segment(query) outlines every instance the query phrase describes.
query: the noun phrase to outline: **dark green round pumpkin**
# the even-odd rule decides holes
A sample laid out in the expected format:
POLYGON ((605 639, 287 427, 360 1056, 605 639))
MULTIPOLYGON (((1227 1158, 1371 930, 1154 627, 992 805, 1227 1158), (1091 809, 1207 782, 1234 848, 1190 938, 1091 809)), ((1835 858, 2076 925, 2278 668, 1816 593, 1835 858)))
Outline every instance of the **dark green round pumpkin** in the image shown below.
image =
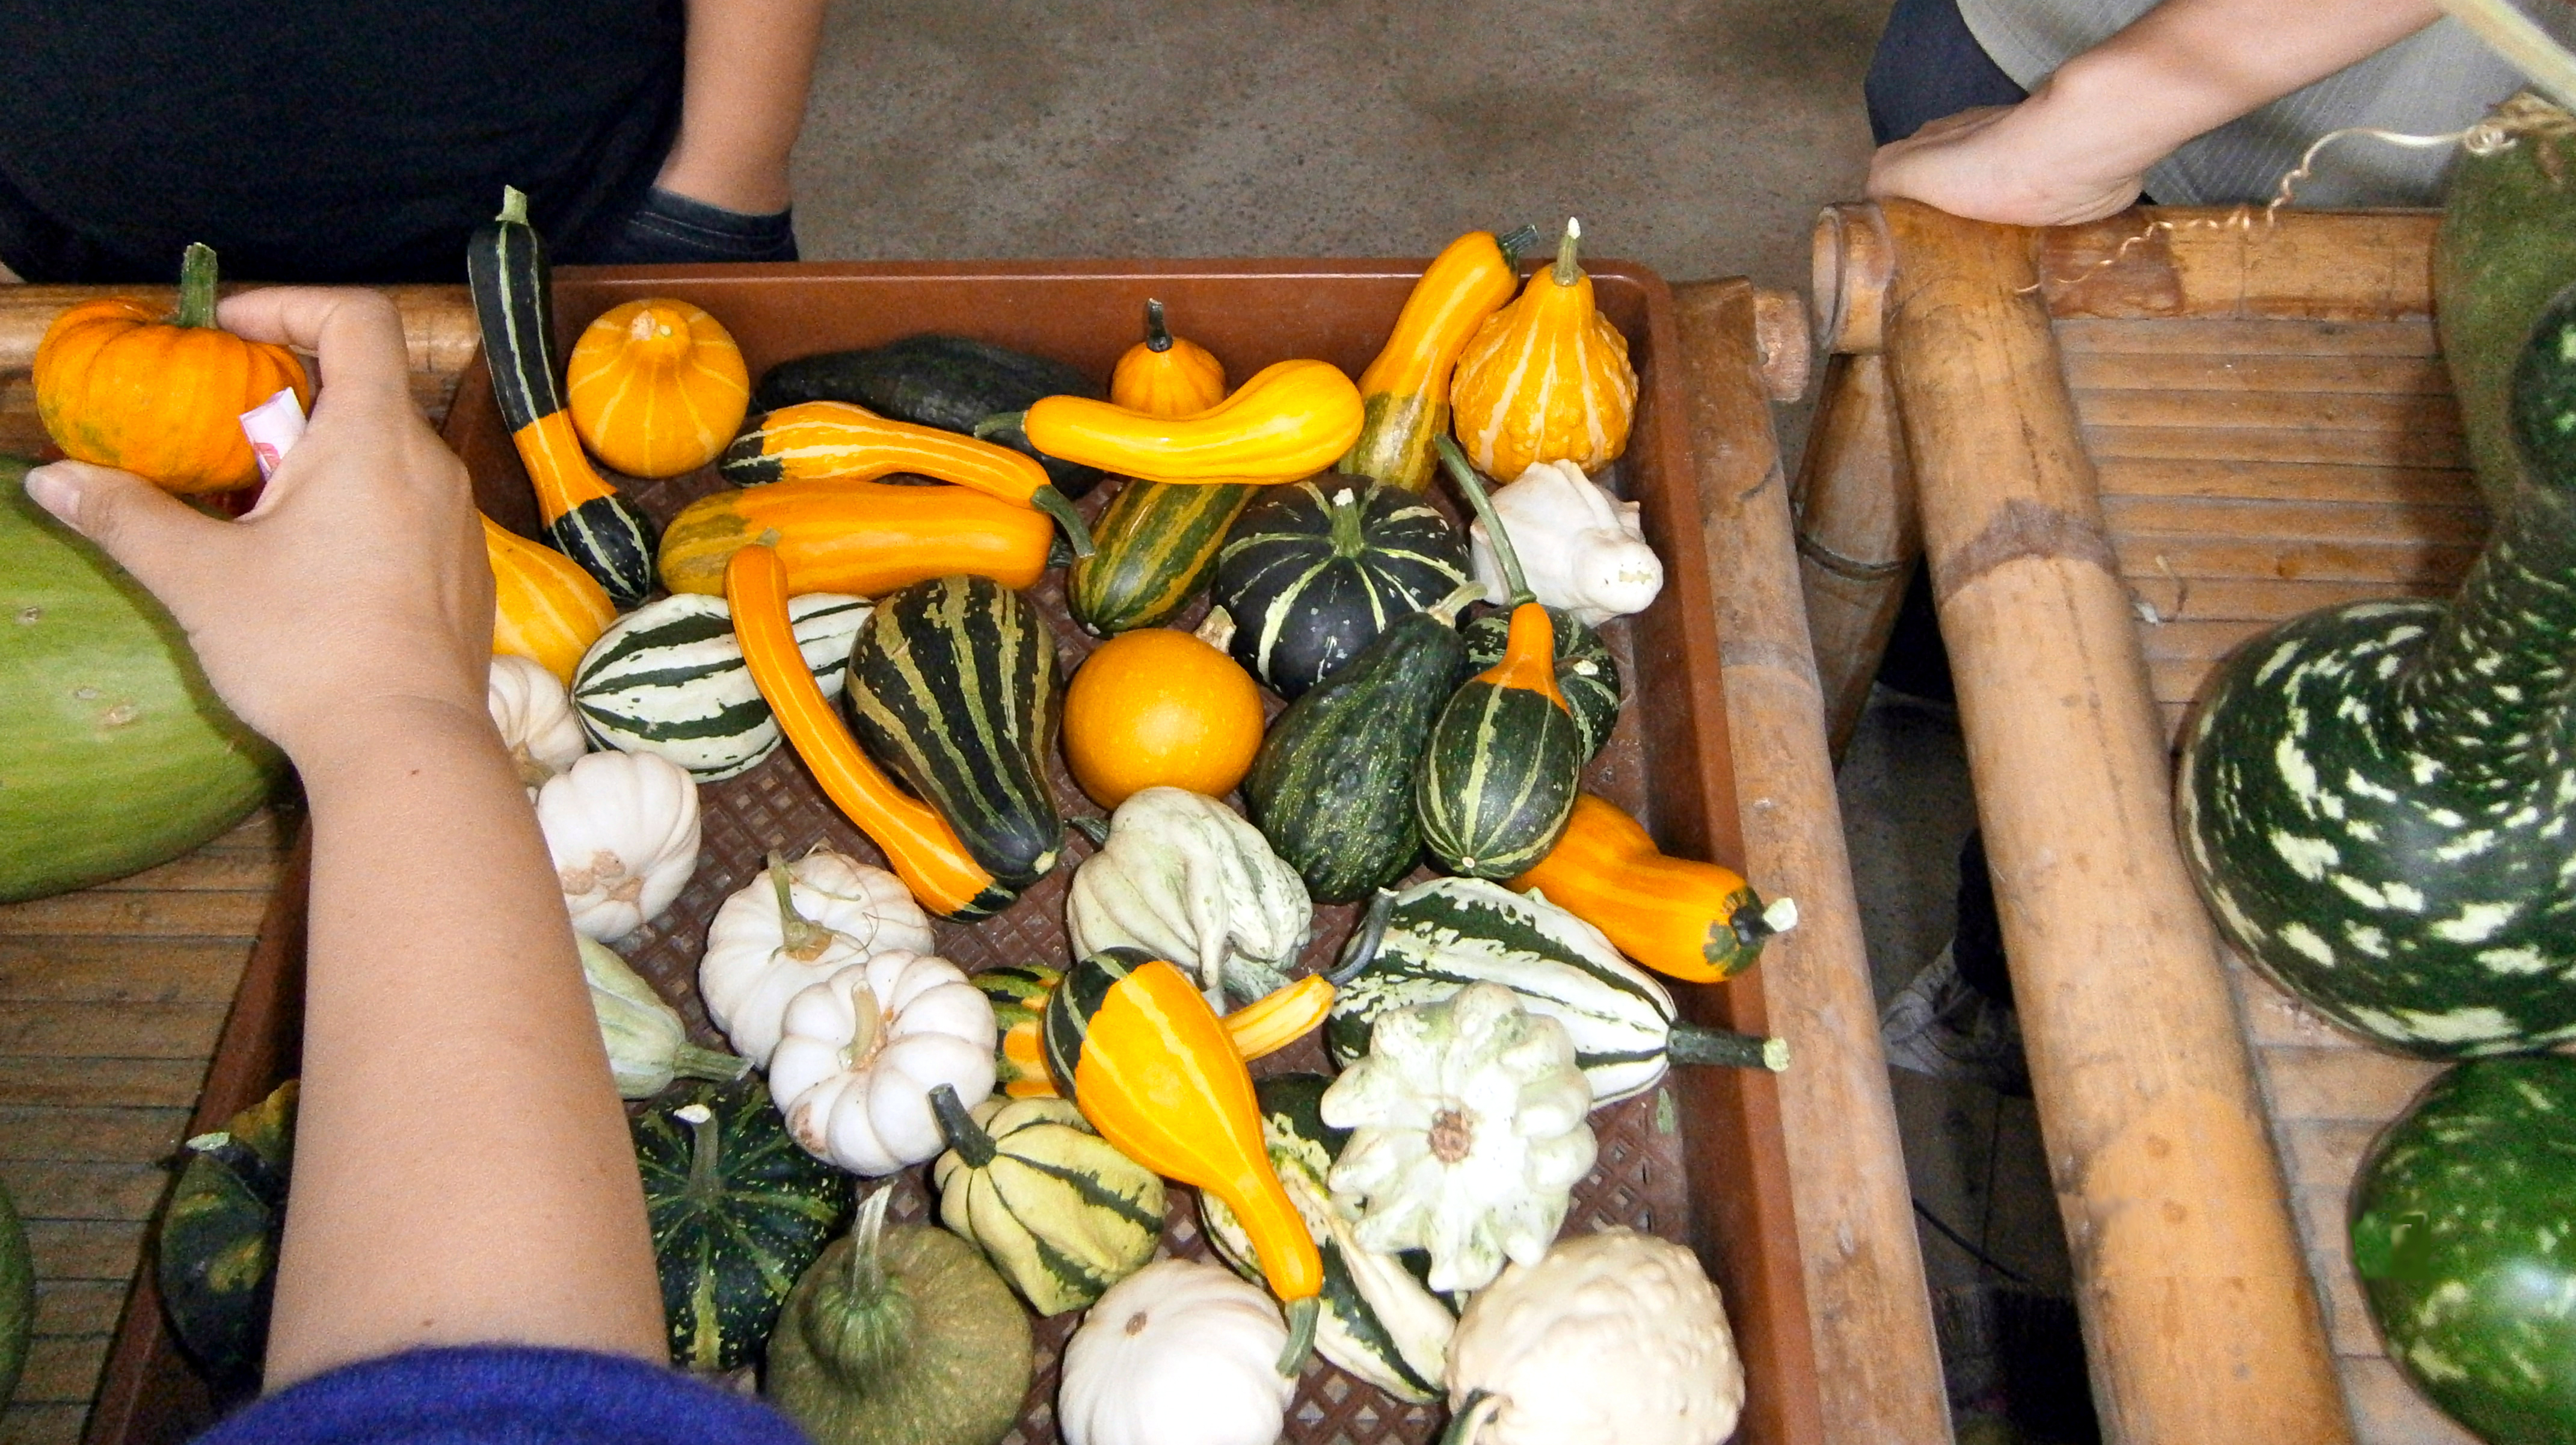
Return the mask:
POLYGON ((289 1079, 258 1104, 230 1118, 223 1129, 186 1140, 187 1159, 159 1226, 155 1275, 166 1316, 181 1346, 217 1386, 239 1388, 256 1382, 264 1352, 292 1159, 297 1083, 289 1079))
POLYGON ((2350 1241, 2356 1272, 2391 1359, 2430 1400, 2490 1445, 2532 1445, 2576 1439, 2576 1316, 2566 1305, 2576 1294, 2576 1228, 2568 1204, 2576 1195, 2576 1061, 2558 1055, 2470 1061, 2441 1076, 2377 1139, 2356 1177, 2351 1203, 2350 1241))
POLYGON ((674 1365, 703 1372, 731 1370, 760 1356, 788 1292, 850 1215, 853 1196, 848 1177, 804 1152, 789 1135, 762 1079, 753 1076, 726 1086, 702 1085, 663 1097, 631 1123, 646 1198, 674 1365))
MULTIPOLYGON (((1576 722, 1582 743, 1582 756, 1587 762, 1607 744, 1621 708, 1622 677, 1615 658, 1600 633, 1562 608, 1548 607, 1547 611, 1556 633, 1555 680, 1576 722)), ((1459 629, 1467 649, 1467 667, 1470 674, 1490 668, 1502 659, 1508 637, 1510 609, 1503 607, 1476 619, 1459 629)))
POLYGON ((1445 516, 1415 494, 1356 477, 1329 473, 1302 482, 1269 487, 1237 516, 1218 555, 1212 598, 1234 624, 1228 648, 1235 660, 1283 696, 1294 699, 1362 651, 1393 621, 1441 602, 1468 580, 1469 555, 1463 535, 1445 516))

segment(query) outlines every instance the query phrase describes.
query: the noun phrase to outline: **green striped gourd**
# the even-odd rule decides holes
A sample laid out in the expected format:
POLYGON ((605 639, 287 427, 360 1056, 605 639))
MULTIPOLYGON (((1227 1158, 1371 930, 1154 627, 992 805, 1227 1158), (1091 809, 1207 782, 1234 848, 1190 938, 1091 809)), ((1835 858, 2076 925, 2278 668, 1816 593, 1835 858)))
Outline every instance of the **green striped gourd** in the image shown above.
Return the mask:
POLYGON ((1208 583, 1231 526, 1257 490, 1249 485, 1162 483, 1131 479, 1118 492, 1093 528, 1094 554, 1074 561, 1066 576, 1067 610, 1087 632, 1101 636, 1164 623, 1181 611, 1208 583))
POLYGON ((1324 1036, 1335 1061, 1345 1067, 1367 1054, 1375 1020, 1390 1009, 1439 1003, 1473 982, 1501 984, 1520 996, 1527 1010, 1559 1020, 1571 1037, 1597 1107, 1646 1093, 1677 1063, 1781 1069, 1787 1063, 1786 1043, 1683 1022, 1666 987, 1623 957, 1598 929, 1551 903, 1480 879, 1443 877, 1375 898, 1332 978, 1337 988, 1324 1036))
POLYGON ((2576 1438, 2576 1322, 2565 1302, 2576 1295, 2576 1230, 2569 1226, 2568 1201, 2576 1195, 2576 1059, 2544 1056, 2467 1062, 2443 1074, 2376 1140, 2353 1181, 2348 1238, 2356 1274, 2391 1361, 2441 1410, 2492 1445, 2550 1445, 2576 1438))
POLYGON ((996 1021, 996 1091, 1010 1098, 1052 1098, 1058 1094, 1045 1062, 1041 1030, 1047 1001, 1062 976, 1060 970, 1044 963, 999 966, 970 975, 970 980, 992 1003, 996 1021))
POLYGON ((985 577, 958 575, 912 584, 885 595, 860 631, 850 658, 847 698, 856 734, 869 753, 943 814, 970 855, 1004 887, 1023 891, 1052 869, 1061 854, 1063 824, 1051 791, 1049 764, 1059 715, 1055 644, 1044 620, 1019 594, 985 577))
POLYGON ((1226 645, 1236 660, 1284 697, 1295 699, 1357 655, 1394 621, 1442 600, 1468 580, 1468 550, 1462 534, 1439 511, 1408 491, 1330 472, 1307 481, 1269 487, 1236 518, 1218 555, 1212 596, 1233 623, 1226 645))
POLYGON ((852 1199, 845 1175, 806 1153, 791 1137, 759 1076, 728 1084, 695 1086, 664 1097, 633 1118, 630 1127, 643 1185, 674 1365, 698 1371, 727 1371, 758 1358, 791 1287, 849 1217, 852 1199))
MULTIPOLYGON (((686 769, 703 782, 733 777, 762 761, 780 742, 776 721, 748 674, 723 597, 674 593, 620 617, 584 655, 573 680, 572 699, 585 731, 596 744, 631 752, 653 752, 686 769)), ((789 599, 789 614, 800 649, 826 697, 842 695, 851 642, 871 610, 865 599, 840 594, 811 593, 789 599)))
POLYGON ((2396 1048, 2437 1057, 2535 1050, 2576 1036, 2576 794, 2576 331, 2576 287, 2546 309, 2513 377, 2512 423, 2530 472, 2454 600, 2361 603, 2309 614, 2249 643, 2229 658, 2184 736, 2177 792, 2178 824, 2190 870, 2224 935, 2248 959, 2337 1022, 2396 1048))
POLYGON ((988 1099, 969 1112, 944 1083, 931 1091, 931 1104, 950 1147, 932 1165, 942 1224, 982 1248, 987 1258, 1041 1316, 1086 1308, 1111 1286, 1152 1260, 1164 1224, 1164 1181, 1097 1136, 1072 1103, 1056 1098, 988 1099))
POLYGON ((1552 848, 1571 816, 1584 760, 1580 728, 1553 685, 1554 635, 1543 606, 1523 602, 1514 612, 1504 660, 1469 679, 1449 698, 1434 721, 1416 778, 1416 811, 1426 852, 1449 872, 1485 878, 1511 878, 1533 866, 1552 848))
MULTIPOLYGON (((1577 725, 1584 759, 1588 762, 1607 744, 1620 713, 1622 680, 1616 660, 1602 634, 1561 608, 1546 608, 1556 639, 1555 683, 1577 725)), ((1466 644, 1466 666, 1480 672, 1501 662, 1507 643, 1510 615, 1507 610, 1490 612, 1460 627, 1460 635, 1466 644)))
MULTIPOLYGON (((1318 1104, 1331 1079, 1318 1074, 1283 1074, 1256 1080, 1265 1144, 1275 1173, 1307 1225, 1322 1260, 1324 1283, 1315 1346, 1331 1363, 1402 1400, 1425 1404, 1439 1399, 1448 1341, 1455 1328, 1455 1317, 1414 1271, 1422 1259, 1392 1257, 1361 1248, 1353 1238, 1351 1221, 1332 1205, 1327 1177, 1349 1134, 1324 1124, 1318 1104)), ((1244 1277, 1259 1283, 1262 1277, 1250 1237, 1222 1200, 1201 1196, 1201 1218, 1213 1250, 1244 1277)))
POLYGON ((159 1225, 155 1253, 156 1277, 166 1317, 184 1350, 219 1388, 243 1387, 258 1380, 269 1326, 270 1308, 292 1165, 298 1088, 290 1079, 257 1104, 229 1118, 224 1128, 186 1140, 186 1160, 159 1225))

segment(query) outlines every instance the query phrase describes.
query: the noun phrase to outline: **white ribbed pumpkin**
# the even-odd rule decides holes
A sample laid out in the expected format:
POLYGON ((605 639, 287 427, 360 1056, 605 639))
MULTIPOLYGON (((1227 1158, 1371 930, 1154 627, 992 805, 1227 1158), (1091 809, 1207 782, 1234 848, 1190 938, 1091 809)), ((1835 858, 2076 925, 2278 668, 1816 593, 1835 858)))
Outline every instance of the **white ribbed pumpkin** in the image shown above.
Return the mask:
POLYGON ((891 949, 927 954, 934 946, 928 919, 903 883, 890 872, 829 851, 817 851, 791 864, 777 862, 721 904, 711 924, 699 971, 699 992, 711 1019, 737 1051, 765 1069, 781 1037, 781 1015, 794 995, 846 967, 891 949))

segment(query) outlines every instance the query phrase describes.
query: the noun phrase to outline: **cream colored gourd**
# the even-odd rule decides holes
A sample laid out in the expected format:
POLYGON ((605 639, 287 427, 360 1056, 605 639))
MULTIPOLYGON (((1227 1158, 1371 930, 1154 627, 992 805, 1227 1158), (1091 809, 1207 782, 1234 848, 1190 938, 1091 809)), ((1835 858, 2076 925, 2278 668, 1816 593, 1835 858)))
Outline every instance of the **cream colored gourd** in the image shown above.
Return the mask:
MULTIPOLYGON (((1662 562, 1643 536, 1638 503, 1619 501, 1571 462, 1539 462, 1490 495, 1493 508, 1507 530, 1530 593, 1541 604, 1567 610, 1587 625, 1598 626, 1611 617, 1643 611, 1662 590, 1662 562)), ((1476 578, 1486 589, 1487 600, 1500 604, 1513 600, 1481 518, 1469 527, 1476 578)))
POLYGON ((771 1093, 796 1141, 811 1154, 859 1175, 876 1177, 938 1156, 945 1139, 928 1097, 935 1086, 948 1084, 967 1108, 985 1101, 995 1085, 997 1031, 991 1003, 953 963, 935 955, 893 948, 844 966, 790 998, 780 1018, 781 1037, 768 1062, 771 1093))
POLYGON ((700 842, 700 814, 696 783, 685 770, 657 756, 609 752, 587 754, 541 786, 536 802, 537 813, 575 929, 584 936, 605 941, 621 938, 658 916, 676 898, 696 869, 700 842))
POLYGON ((773 855, 768 869, 721 904, 709 929, 698 977, 700 994, 714 1023, 736 1050, 766 1068, 781 1035, 781 1018, 790 998, 846 967, 889 949, 925 954, 935 945, 927 916, 896 875, 834 852, 819 850, 789 865, 773 855))
POLYGON ((1277 1368, 1289 1335, 1278 1308, 1266 1292, 1213 1263, 1166 1258, 1117 1283, 1095 1304, 1065 1349, 1056 1420, 1067 1445, 1272 1445, 1280 1436, 1297 1383, 1277 1368))
POLYGON ((1430 1255, 1426 1284, 1440 1292, 1476 1290, 1492 1282, 1507 1260, 1532 1265, 1542 1257, 1565 1216, 1572 1187, 1593 1165, 1597 1144, 1586 1121, 1593 1097, 1563 1024, 1527 1011, 1509 987, 1476 982, 1437 1003, 1390 1010, 1374 1022, 1369 1053, 1343 1071, 1320 1101, 1324 1122, 1353 1132, 1328 1177, 1336 1206, 1356 1211, 1355 1237, 1364 1248, 1390 1254, 1418 1247, 1430 1255))
POLYGON ((750 1068, 749 1060, 689 1043, 683 1019, 618 954, 598 942, 576 935, 590 998, 620 1096, 629 1099, 651 1098, 669 1088, 678 1077, 727 1083, 738 1078, 750 1068))
POLYGON ((495 653, 490 662, 487 684, 487 709, 532 796, 546 780, 568 768, 588 751, 587 741, 562 681, 542 665, 517 655, 495 653))
POLYGON ((1717 1291, 1689 1250, 1659 1238, 1616 1228, 1560 1243, 1534 1265, 1515 1264, 1470 1303, 1451 1340, 1446 1377, 1456 1425, 1447 1445, 1721 1445, 1736 1428, 1744 1398, 1744 1375, 1717 1291))
POLYGON ((1188 970, 1219 1013, 1283 988, 1311 927, 1312 905, 1299 873, 1277 857, 1259 831, 1216 799, 1167 786, 1137 791, 1114 811, 1105 845, 1078 869, 1067 895, 1067 930, 1077 959, 1120 944, 1135 947, 1188 970))

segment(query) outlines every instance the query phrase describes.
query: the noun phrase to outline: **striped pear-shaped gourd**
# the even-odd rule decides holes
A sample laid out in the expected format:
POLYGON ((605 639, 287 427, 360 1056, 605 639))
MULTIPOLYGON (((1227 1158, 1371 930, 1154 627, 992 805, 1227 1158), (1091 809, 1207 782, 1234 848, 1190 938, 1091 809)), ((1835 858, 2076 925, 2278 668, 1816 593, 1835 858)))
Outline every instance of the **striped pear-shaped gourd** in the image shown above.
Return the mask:
POLYGON ((1045 621, 1021 595, 988 578, 955 574, 905 586, 883 596, 851 649, 847 699, 855 733, 868 753, 943 815, 973 859, 1005 887, 1022 891, 1050 871, 1060 857, 1064 826, 1052 794, 1049 763, 1060 713, 1055 646, 1045 621))
MULTIPOLYGON (((1555 682, 1581 732, 1585 761, 1597 755, 1614 730, 1621 706, 1622 677, 1615 657, 1600 632, 1561 608, 1547 608, 1556 639, 1555 682)), ((1461 627, 1469 667, 1480 671, 1499 663, 1507 645, 1509 614, 1498 610, 1461 627)))
POLYGON ((1487 474, 1508 481, 1541 461, 1570 461, 1590 472, 1623 455, 1632 425, 1638 387, 1624 335, 1596 307, 1593 283, 1575 262, 1581 227, 1570 218, 1554 265, 1534 273, 1518 300, 1488 318, 1461 354, 1451 382, 1452 428, 1471 460, 1487 474))
POLYGON ((1468 554, 1462 533, 1435 508, 1413 493, 1352 476, 1326 474, 1305 481, 1268 488, 1236 518, 1217 560, 1213 597, 1235 624, 1227 645, 1234 659, 1283 696, 1294 699, 1363 651, 1394 621, 1442 601, 1467 580, 1468 554))
POLYGON ((1509 645, 1502 661, 1459 687, 1435 719, 1416 779, 1416 813, 1426 849, 1447 872, 1496 879, 1516 876, 1543 858, 1563 831, 1577 796, 1584 755, 1581 731, 1553 682, 1553 628, 1540 604, 1527 603, 1514 610, 1509 645))
POLYGON ((931 1091, 932 1106, 951 1147, 933 1163, 941 1223, 981 1247, 988 1259, 1041 1316, 1086 1308, 1111 1286, 1151 1261, 1164 1224, 1164 1181, 1095 1134, 1074 1104, 1058 1098, 990 1099, 968 1112, 947 1084, 931 1091))
MULTIPOLYGON (((724 598, 676 593, 619 618, 586 653, 571 685, 573 703, 587 734, 601 746, 660 755, 707 783, 738 775, 764 759, 781 740, 773 714, 748 673, 724 598)), ((826 698, 842 694, 851 640, 871 610, 865 599, 842 594, 810 593, 790 599, 788 610, 798 646, 826 698)))

